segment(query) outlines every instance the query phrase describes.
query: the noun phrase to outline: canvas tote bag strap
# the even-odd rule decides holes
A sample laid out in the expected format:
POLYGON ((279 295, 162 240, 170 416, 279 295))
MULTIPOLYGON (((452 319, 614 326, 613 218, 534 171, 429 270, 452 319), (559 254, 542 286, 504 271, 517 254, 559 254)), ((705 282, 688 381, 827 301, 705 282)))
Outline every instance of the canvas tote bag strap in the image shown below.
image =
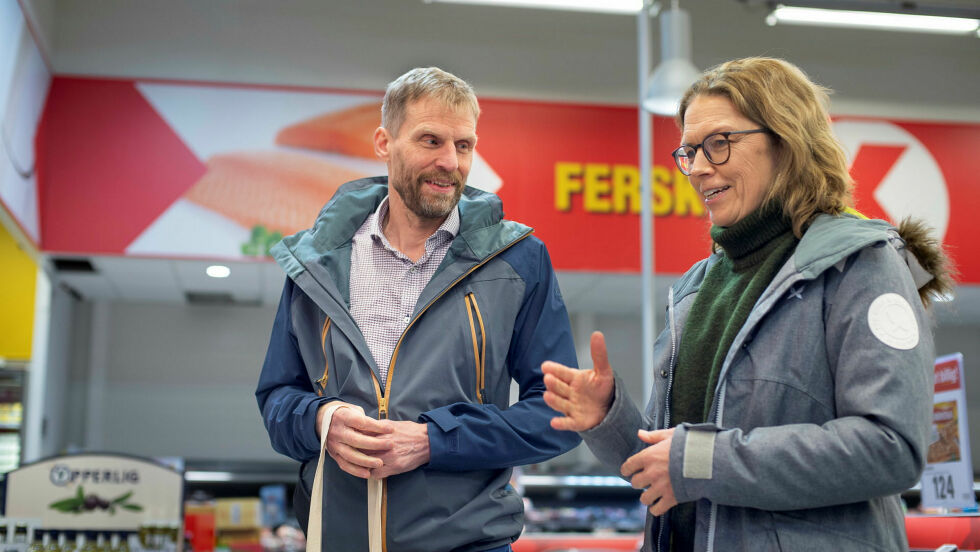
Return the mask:
MULTIPOLYGON (((327 404, 323 419, 319 458, 312 488, 307 535, 307 552, 322 552, 322 528, 323 474, 324 457, 328 455, 326 448, 326 440, 332 416, 340 407, 354 408, 363 414, 363 409, 355 405, 337 402, 327 404)), ((372 478, 367 480, 368 490, 368 512, 369 552, 382 552, 381 532, 381 500, 383 480, 372 478)))

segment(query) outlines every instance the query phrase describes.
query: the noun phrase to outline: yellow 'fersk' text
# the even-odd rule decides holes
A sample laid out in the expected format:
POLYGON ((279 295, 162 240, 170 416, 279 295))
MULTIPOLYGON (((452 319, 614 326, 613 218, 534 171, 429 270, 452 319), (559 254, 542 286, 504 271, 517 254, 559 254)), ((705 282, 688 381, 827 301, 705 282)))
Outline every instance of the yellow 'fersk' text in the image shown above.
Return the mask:
MULTIPOLYGON (((591 163, 557 162, 555 166, 554 198, 556 210, 568 212, 572 209, 572 198, 576 195, 582 195, 582 208, 589 213, 641 213, 640 177, 638 167, 630 165, 591 163)), ((676 169, 672 171, 660 164, 652 169, 653 214, 658 217, 667 215, 699 217, 704 216, 706 210, 698 194, 691 186, 686 176, 676 169)))

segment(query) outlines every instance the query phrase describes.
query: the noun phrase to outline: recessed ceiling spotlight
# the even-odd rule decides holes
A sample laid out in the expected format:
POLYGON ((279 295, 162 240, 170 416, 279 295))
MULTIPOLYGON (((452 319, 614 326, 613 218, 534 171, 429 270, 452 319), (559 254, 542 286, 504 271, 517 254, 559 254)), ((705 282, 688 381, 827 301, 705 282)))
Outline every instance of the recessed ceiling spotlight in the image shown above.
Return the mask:
POLYGON ((206 272, 208 276, 215 278, 225 278, 229 276, 231 272, 229 267, 222 265, 212 265, 207 267, 206 272))

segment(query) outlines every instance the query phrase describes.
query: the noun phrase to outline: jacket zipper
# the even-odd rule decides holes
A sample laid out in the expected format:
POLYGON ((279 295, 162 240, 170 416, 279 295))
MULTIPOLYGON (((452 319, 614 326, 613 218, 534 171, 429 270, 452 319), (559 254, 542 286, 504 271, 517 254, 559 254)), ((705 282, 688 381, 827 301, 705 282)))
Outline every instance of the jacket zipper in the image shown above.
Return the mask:
MULTIPOLYGON (((709 514, 709 519, 707 541, 707 552, 712 552, 714 549, 714 540, 716 527, 717 509, 717 504, 711 501, 711 506, 709 514)), ((722 384, 717 395, 715 423, 718 427, 721 427, 721 410, 723 402, 723 396, 725 392, 726 386, 722 384)))
POLYGON ((674 291, 671 286, 668 293, 668 311, 670 327, 671 341, 671 353, 670 362, 668 368, 668 379, 665 397, 665 411, 663 427, 665 429, 669 428, 671 412, 670 410, 672 383, 675 367, 677 348, 677 343, 674 300, 674 291))
MULTIPOLYGON (((672 286, 668 289, 668 322, 670 327, 671 345, 671 355, 668 367, 668 378, 664 402, 665 406, 664 415, 663 429, 669 428, 670 418, 670 408, 672 384, 675 366, 677 346, 676 339, 676 326, 674 312, 674 290, 672 286)), ((656 549, 660 552, 665 523, 660 523, 658 533, 656 544, 656 549)))
POLYGON ((481 313, 476 300, 475 294, 471 292, 464 297, 466 305, 467 312, 473 346, 473 351, 476 368, 476 393, 477 399, 480 404, 485 404, 485 376, 486 332, 481 313), (477 334, 477 326, 479 330, 479 338, 477 334), (474 323, 474 313, 476 321, 474 323))
MULTIPOLYGON (((716 394, 714 403, 715 413, 714 421, 716 426, 721 427, 724 401, 724 396, 727 388, 723 381, 722 376, 726 374, 727 367, 724 363, 719 374, 718 391, 716 394)), ((714 549, 714 540, 716 528, 717 508, 717 504, 712 502, 709 517, 707 544, 707 552, 712 552, 714 549)), ((791 278, 787 283, 783 283, 779 289, 772 291, 769 295, 781 296, 788 287, 803 279, 804 278, 791 278)), ((773 309, 773 305, 770 304, 759 316, 754 323, 757 324, 759 319, 767 314, 773 309)), ((738 344, 739 348, 744 347, 744 339, 738 344)), ((752 315, 751 311, 749 317, 751 318, 752 315)))
MULTIPOLYGON (((379 406, 379 419, 387 419, 390 396, 390 386, 400 347, 407 333, 417 320, 434 304, 458 283, 493 259, 500 254, 532 234, 532 229, 505 246, 499 249, 452 282, 420 311, 408 324, 397 342, 390 362, 383 390, 376 376, 372 370, 372 380, 374 384, 379 406)), ((387 479, 383 481, 382 498, 382 516, 381 539, 383 552, 387 552, 387 538, 386 534, 387 522, 387 479)))
POLYGON ((327 334, 331 326, 332 320, 327 316, 321 331, 321 348, 324 358, 324 366, 323 375, 314 382, 319 385, 320 389, 316 390, 318 396, 322 397, 325 393, 325 388, 329 375, 329 363, 325 349, 325 343, 327 334))

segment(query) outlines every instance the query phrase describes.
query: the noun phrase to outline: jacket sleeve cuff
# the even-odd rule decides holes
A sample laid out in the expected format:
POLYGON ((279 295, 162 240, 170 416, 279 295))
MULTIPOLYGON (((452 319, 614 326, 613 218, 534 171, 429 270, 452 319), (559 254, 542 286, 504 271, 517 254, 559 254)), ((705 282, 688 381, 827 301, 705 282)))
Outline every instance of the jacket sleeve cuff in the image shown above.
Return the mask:
POLYGON ((300 440, 303 447, 315 452, 319 454, 320 446, 320 441, 317 435, 316 428, 316 420, 319 407, 326 403, 338 399, 332 398, 314 396, 300 404, 296 410, 297 413, 301 413, 301 422, 303 429, 300 433, 300 440))
POLYGON ((646 429, 647 425, 642 415, 629 397, 624 382, 616 375, 613 401, 604 419, 596 427, 579 433, 586 444, 599 460, 618 471, 621 463, 633 453, 641 443, 637 435, 638 429, 646 429))
POLYGON ((428 467, 434 469, 446 469, 452 466, 452 457, 459 451, 459 436, 456 430, 461 424, 451 412, 444 408, 439 408, 419 415, 419 423, 427 423, 430 453, 428 467))
POLYGON ((706 496, 707 488, 715 474, 714 465, 715 445, 718 434, 717 427, 712 424, 681 424, 675 428, 671 444, 669 473, 675 497, 679 503, 690 502, 706 496))
MULTIPOLYGON (((608 432, 621 426, 623 420, 637 417, 636 415, 637 409, 628 396, 623 381, 616 375, 613 393, 613 400, 606 415, 600 423, 591 429, 579 433, 586 440, 601 435, 607 435, 608 432)), ((637 424, 634 429, 633 436, 635 438, 635 430, 643 428, 637 424)))

